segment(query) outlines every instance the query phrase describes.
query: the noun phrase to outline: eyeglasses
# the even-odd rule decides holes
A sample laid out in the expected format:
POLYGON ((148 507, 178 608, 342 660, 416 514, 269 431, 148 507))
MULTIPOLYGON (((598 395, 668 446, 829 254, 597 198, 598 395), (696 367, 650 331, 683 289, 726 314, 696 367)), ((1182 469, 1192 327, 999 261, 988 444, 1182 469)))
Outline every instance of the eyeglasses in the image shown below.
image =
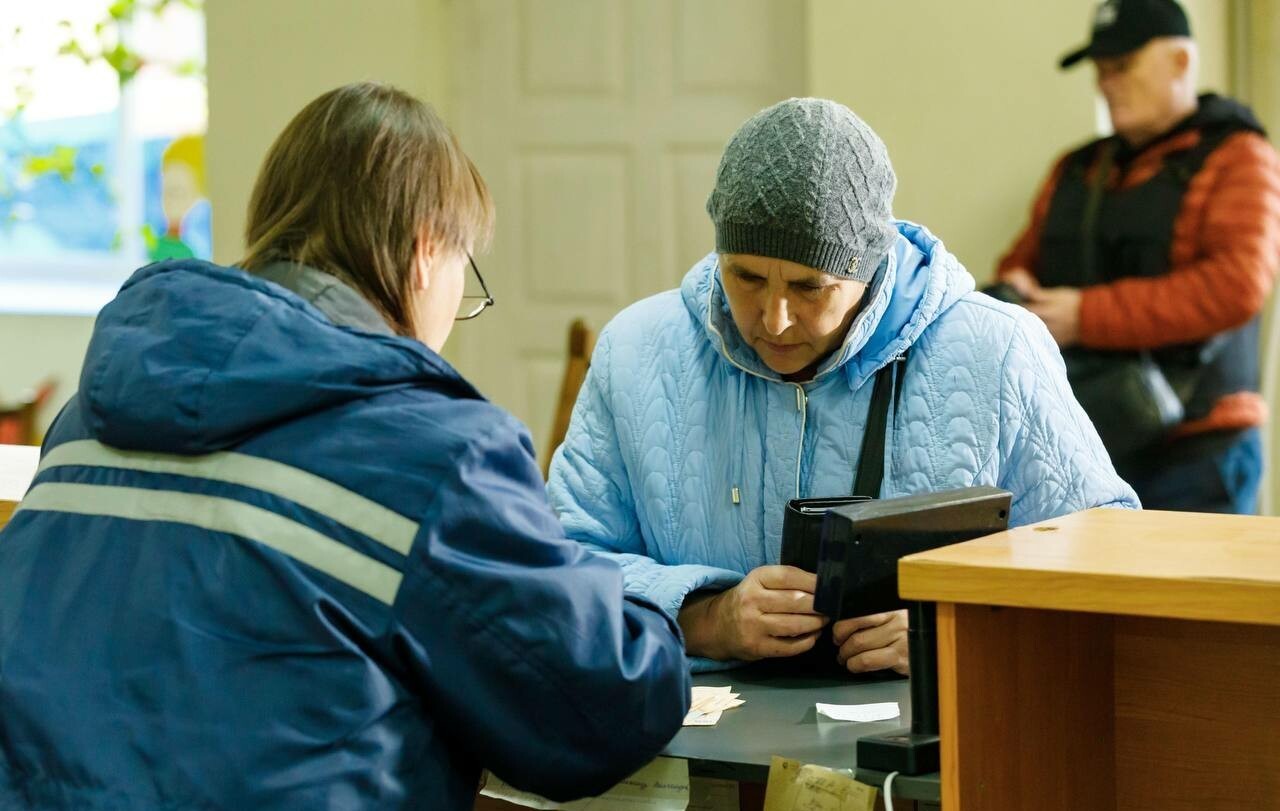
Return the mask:
POLYGON ((473 319, 480 315, 487 307, 495 305, 494 299, 490 294, 484 281, 472 257, 468 253, 468 261, 483 292, 483 296, 471 295, 463 295, 459 313, 455 318, 456 322, 473 319))

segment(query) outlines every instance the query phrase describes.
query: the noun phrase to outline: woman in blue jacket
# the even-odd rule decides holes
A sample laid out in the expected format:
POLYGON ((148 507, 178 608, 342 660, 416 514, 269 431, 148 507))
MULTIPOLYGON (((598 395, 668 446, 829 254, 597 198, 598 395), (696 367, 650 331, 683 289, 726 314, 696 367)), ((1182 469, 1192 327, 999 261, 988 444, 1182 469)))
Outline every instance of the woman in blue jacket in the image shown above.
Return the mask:
POLYGON ((475 315, 489 299, 463 300, 470 249, 487 234, 492 214, 484 184, 443 123, 422 103, 390 87, 359 83, 313 100, 285 129, 266 157, 249 206, 247 272, 186 259, 138 270, 98 318, 77 394, 51 428, 36 481, 0 539, 0 808, 470 809, 482 767, 521 787, 561 800, 601 791, 654 757, 678 728, 688 703, 689 677, 677 626, 642 598, 624 596, 620 567, 568 540, 549 509, 525 428, 484 399, 437 354, 457 319, 475 315))
MULTIPOLYGON (((791 498, 845 496, 852 491, 875 378, 884 369, 899 392, 889 420, 879 495, 886 497, 975 485, 994 485, 1013 492, 1011 523, 1024 524, 1095 506, 1139 506, 1132 489, 1117 477, 1091 423, 1071 395, 1058 351, 1042 324, 1022 310, 974 293, 974 279, 927 229, 890 216, 896 180, 884 145, 872 130, 844 106, 820 99, 792 99, 758 113, 733 136, 722 158, 707 208, 715 226, 716 250, 691 269, 680 288, 643 300, 618 315, 601 334, 566 437, 551 466, 549 495, 571 538, 615 556, 625 569, 628 589, 649 597, 678 619, 699 669, 727 661, 791 656, 814 648, 827 619, 813 612, 814 575, 778 563, 785 503, 791 498)), ((830 656, 851 671, 908 670, 905 611, 836 622, 830 656)))

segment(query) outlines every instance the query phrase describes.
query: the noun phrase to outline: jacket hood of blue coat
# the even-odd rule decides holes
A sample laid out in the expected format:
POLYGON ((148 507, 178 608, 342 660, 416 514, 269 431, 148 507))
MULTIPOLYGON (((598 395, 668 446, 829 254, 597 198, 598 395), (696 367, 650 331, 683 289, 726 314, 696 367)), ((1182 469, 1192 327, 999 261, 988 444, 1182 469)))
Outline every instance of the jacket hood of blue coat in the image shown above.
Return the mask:
POLYGON ((228 448, 266 428, 303 415, 397 389, 427 386, 461 397, 481 397, 443 358, 415 340, 336 326, 317 309, 289 291, 239 270, 193 260, 175 260, 150 265, 136 272, 98 316, 80 380, 79 403, 88 427, 98 440, 118 448, 192 454, 228 448))
MULTIPOLYGON (((899 356, 915 342, 926 328, 953 304, 976 287, 973 278, 937 238, 922 226, 906 221, 896 221, 898 236, 864 296, 864 307, 851 324, 842 345, 820 366, 815 379, 843 371, 852 389, 857 389, 883 366, 899 356)), ((718 352, 735 366, 766 379, 781 380, 779 375, 767 367, 740 334, 733 321, 720 279, 718 257, 714 252, 695 265, 684 278, 680 291, 684 302, 718 352)))

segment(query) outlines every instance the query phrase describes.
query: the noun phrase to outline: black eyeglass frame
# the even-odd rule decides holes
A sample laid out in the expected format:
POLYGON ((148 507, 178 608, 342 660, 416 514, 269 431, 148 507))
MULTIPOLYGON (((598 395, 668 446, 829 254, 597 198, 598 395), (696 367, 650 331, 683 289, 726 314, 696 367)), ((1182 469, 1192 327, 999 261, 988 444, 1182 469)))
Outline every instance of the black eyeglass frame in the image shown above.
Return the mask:
POLYGON ((466 314, 456 316, 454 321, 462 321, 474 319, 482 313, 488 307, 493 306, 495 302, 484 281, 472 256, 468 252, 467 257, 470 266, 481 286, 484 296, 463 296, 463 300, 478 300, 478 304, 466 314))

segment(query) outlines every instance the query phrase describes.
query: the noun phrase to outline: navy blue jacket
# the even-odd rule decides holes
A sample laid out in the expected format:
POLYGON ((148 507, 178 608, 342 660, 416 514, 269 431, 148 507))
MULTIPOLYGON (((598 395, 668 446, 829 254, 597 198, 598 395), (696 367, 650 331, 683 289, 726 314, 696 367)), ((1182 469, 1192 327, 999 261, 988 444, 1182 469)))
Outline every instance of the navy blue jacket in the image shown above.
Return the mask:
POLYGON ((299 296, 237 270, 183 259, 142 268, 99 315, 77 395, 52 427, 34 485, 0 539, 0 808, 401 808, 470 809, 482 767, 515 785, 559 800, 599 792, 654 757, 678 729, 688 703, 689 677, 677 626, 642 598, 625 596, 619 566, 568 541, 548 507, 526 430, 482 397, 437 355, 416 341, 338 326, 299 296))

